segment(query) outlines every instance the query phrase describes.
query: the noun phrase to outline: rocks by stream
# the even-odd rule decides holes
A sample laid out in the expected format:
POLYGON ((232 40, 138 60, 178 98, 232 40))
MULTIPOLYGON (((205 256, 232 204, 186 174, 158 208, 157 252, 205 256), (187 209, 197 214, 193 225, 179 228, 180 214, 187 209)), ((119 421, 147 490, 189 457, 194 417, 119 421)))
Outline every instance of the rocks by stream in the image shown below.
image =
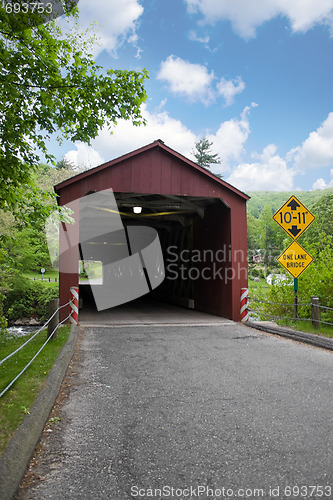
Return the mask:
POLYGON ((37 326, 41 324, 39 320, 36 318, 28 318, 22 317, 24 318, 20 318, 13 322, 10 326, 37 326))

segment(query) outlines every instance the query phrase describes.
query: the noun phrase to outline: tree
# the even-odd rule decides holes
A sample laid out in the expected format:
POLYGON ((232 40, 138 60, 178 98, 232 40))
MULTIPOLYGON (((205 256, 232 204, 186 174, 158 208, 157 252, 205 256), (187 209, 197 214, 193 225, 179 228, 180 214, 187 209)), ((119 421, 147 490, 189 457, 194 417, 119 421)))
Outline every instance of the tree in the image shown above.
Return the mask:
POLYGON ((272 217, 273 213, 272 207, 270 205, 266 205, 263 209, 258 220, 258 238, 266 275, 272 265, 277 267, 276 258, 281 252, 284 246, 284 240, 286 236, 279 226, 275 222, 272 217))
MULTIPOLYGON (((19 283, 15 280, 15 276, 18 276, 20 281, 24 279, 22 273, 29 271, 33 271, 39 273, 42 267, 49 269, 51 265, 44 227, 44 220, 41 218, 31 221, 35 217, 33 213, 27 214, 25 220, 15 219, 11 213, 0 210, 0 226, 1 230, 0 239, 0 335, 2 329, 6 327, 6 321, 4 317, 3 303, 8 294, 14 293, 11 289, 13 283, 19 283)), ((75 167, 73 164, 65 159, 56 162, 61 168, 52 167, 45 164, 38 164, 36 171, 32 173, 33 181, 38 188, 43 188, 44 192, 52 193, 54 185, 80 172, 80 168, 75 167)), ((57 205, 55 196, 50 200, 50 205, 55 211, 57 205)))
POLYGON ((333 233, 333 194, 330 193, 321 197, 310 209, 316 219, 301 237, 302 245, 304 244, 306 248, 311 246, 311 251, 320 251, 327 243, 327 237, 331 237, 333 233))
MULTIPOLYGON (((63 159, 57 161, 55 167, 43 163, 39 163, 33 176, 33 181, 37 187, 53 193, 54 191, 53 186, 84 171, 86 169, 83 167, 77 166, 69 161, 65 158, 61 158, 63 159)), ((54 205, 56 205, 56 202, 54 198, 54 205)))
MULTIPOLYGON (((12 265, 11 263, 12 270, 35 271, 42 267, 47 267, 51 266, 50 260, 44 227, 44 221, 42 218, 31 223, 29 219, 22 222, 15 220, 11 213, 0 210, 0 226, 2 230, 2 246, 3 254, 0 255, 0 264, 4 264, 4 260, 1 256, 6 254, 11 257, 12 265)), ((80 172, 73 164, 64 158, 56 163, 61 166, 60 168, 54 167, 44 164, 39 164, 35 173, 33 173, 35 183, 38 189, 43 187, 45 192, 53 193, 53 186, 58 183, 80 172)), ((57 209, 56 198, 52 198, 53 206, 53 210, 57 209)), ((0 292, 1 290, 1 272, 0 274, 0 292)))
POLYGON ((74 164, 69 161, 64 157, 56 163, 55 167, 57 170, 74 169, 74 164))
POLYGON ((41 267, 51 268, 51 264, 44 229, 44 224, 40 222, 41 223, 35 223, 33 227, 27 226, 16 232, 14 239, 9 240, 6 246, 8 253, 15 262, 15 267, 20 271, 25 272, 30 271, 39 272, 41 267))
MULTIPOLYGON (((141 112, 141 105, 146 99, 144 83, 148 76, 147 71, 105 70, 95 63, 90 51, 95 38, 71 29, 65 35, 54 22, 35 24, 35 16, 30 22, 27 14, 20 17, 6 11, 6 4, 2 3, 0 7, 0 216, 6 212, 22 227, 29 225, 36 227, 54 208, 54 197, 50 203, 51 190, 45 191, 44 185, 38 186, 37 168, 42 153, 49 162, 56 160, 48 153, 48 141, 54 134, 60 143, 64 139, 89 143, 104 125, 111 126, 121 119, 131 120, 135 126, 144 123, 141 112), (22 19, 29 20, 22 26, 22 19)), ((6 291, 7 278, 15 272, 13 261, 5 248, 11 246, 7 239, 12 237, 10 227, 7 233, 1 225, 0 240, 0 329, 4 324, 1 311, 3 295, 6 291)), ((64 163, 60 169, 51 169, 60 175, 68 174, 69 168, 64 163)), ((76 11, 75 7, 65 15, 69 19, 75 19, 76 11)), ((33 257, 26 254, 24 259, 31 262, 33 257)))
POLYGON ((247 232, 248 250, 251 257, 257 253, 260 248, 261 243, 260 228, 260 224, 258 220, 251 214, 247 212, 247 232))
MULTIPOLYGON (((147 71, 105 70, 95 63, 90 51, 93 41, 92 37, 87 41, 84 35, 73 31, 65 35, 55 23, 51 22, 22 30, 17 30, 17 22, 0 6, 0 142, 0 209, 14 213, 18 217, 25 218, 32 213, 41 214, 46 213, 45 203, 40 203, 40 192, 33 180, 41 152, 48 160, 55 161, 48 151, 47 142, 53 134, 57 134, 57 138, 60 143, 63 138, 88 143, 95 137, 102 126, 116 124, 119 119, 131 120, 136 126, 143 123, 140 106, 146 99, 144 83, 148 76, 147 71)), ((73 9, 66 17, 75 16, 73 9)))
POLYGON ((211 164, 220 164, 221 162, 218 153, 212 153, 211 148, 213 143, 208 141, 208 139, 204 138, 195 143, 195 149, 193 152, 194 155, 198 164, 199 165, 209 170, 211 164))

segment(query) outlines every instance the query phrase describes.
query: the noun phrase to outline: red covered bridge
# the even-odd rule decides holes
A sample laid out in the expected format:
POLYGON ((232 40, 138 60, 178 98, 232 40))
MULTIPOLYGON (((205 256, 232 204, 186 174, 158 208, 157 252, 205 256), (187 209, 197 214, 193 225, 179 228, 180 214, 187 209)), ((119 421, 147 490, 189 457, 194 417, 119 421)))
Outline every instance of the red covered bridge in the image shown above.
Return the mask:
MULTIPOLYGON (((60 304, 68 303, 70 287, 79 285, 78 267, 80 259, 79 230, 79 200, 88 194, 112 188, 124 226, 147 225, 157 229, 164 257, 165 278, 162 284, 150 293, 161 299, 204 312, 240 321, 240 289, 247 286, 247 238, 246 209, 247 195, 167 146, 160 139, 146 146, 77 175, 55 186, 59 205, 71 205, 74 211, 75 224, 64 224, 60 244, 60 304), (64 253, 68 237, 72 242, 71 250, 64 253), (136 206, 142 207, 142 214, 135 214, 132 209, 136 206)), ((68 307, 61 310, 63 319, 68 315, 68 307)), ((84 295, 85 290, 80 285, 80 296, 84 295)), ((95 244, 97 261, 98 250, 95 244)))

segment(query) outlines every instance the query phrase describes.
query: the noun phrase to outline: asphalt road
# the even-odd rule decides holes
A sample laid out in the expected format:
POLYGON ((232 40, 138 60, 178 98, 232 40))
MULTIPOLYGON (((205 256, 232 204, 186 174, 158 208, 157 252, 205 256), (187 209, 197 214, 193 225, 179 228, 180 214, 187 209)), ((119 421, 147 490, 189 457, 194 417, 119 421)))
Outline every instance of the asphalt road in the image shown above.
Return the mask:
POLYGON ((60 413, 62 420, 51 426, 52 432, 45 433, 43 451, 37 458, 35 472, 41 478, 33 487, 26 489, 21 498, 34 500, 59 499, 128 500, 133 498, 180 499, 265 498, 294 499, 333 498, 333 353, 263 333, 230 322, 223 325, 209 326, 153 326, 85 328, 82 334, 78 356, 72 367, 69 396, 64 402, 60 413))

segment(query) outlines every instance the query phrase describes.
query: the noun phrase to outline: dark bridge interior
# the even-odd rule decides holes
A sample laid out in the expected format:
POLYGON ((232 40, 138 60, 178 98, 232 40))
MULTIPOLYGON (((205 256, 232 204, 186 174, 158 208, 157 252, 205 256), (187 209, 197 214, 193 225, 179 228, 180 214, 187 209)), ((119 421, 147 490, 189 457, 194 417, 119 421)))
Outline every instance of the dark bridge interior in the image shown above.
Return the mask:
MULTIPOLYGON (((229 209, 219 198, 173 196, 132 193, 114 193, 122 220, 123 226, 150 226, 157 231, 162 248, 165 271, 165 278, 162 284, 148 293, 148 298, 171 303, 184 307, 221 315, 221 301, 227 303, 230 299, 225 292, 226 288, 221 287, 221 276, 223 277, 228 258, 228 252, 224 250, 228 239, 229 223, 229 209), (135 207, 141 207, 141 213, 134 213, 135 207), (222 235, 216 239, 216 234, 222 235)), ((81 309, 96 310, 90 285, 81 279, 79 292, 81 309)), ((99 261, 99 249, 102 244, 105 252, 105 245, 123 245, 123 241, 115 241, 114 237, 108 240, 107 235, 97 244, 92 245, 91 260, 99 261)), ((102 286, 101 279, 98 286, 102 286)))

